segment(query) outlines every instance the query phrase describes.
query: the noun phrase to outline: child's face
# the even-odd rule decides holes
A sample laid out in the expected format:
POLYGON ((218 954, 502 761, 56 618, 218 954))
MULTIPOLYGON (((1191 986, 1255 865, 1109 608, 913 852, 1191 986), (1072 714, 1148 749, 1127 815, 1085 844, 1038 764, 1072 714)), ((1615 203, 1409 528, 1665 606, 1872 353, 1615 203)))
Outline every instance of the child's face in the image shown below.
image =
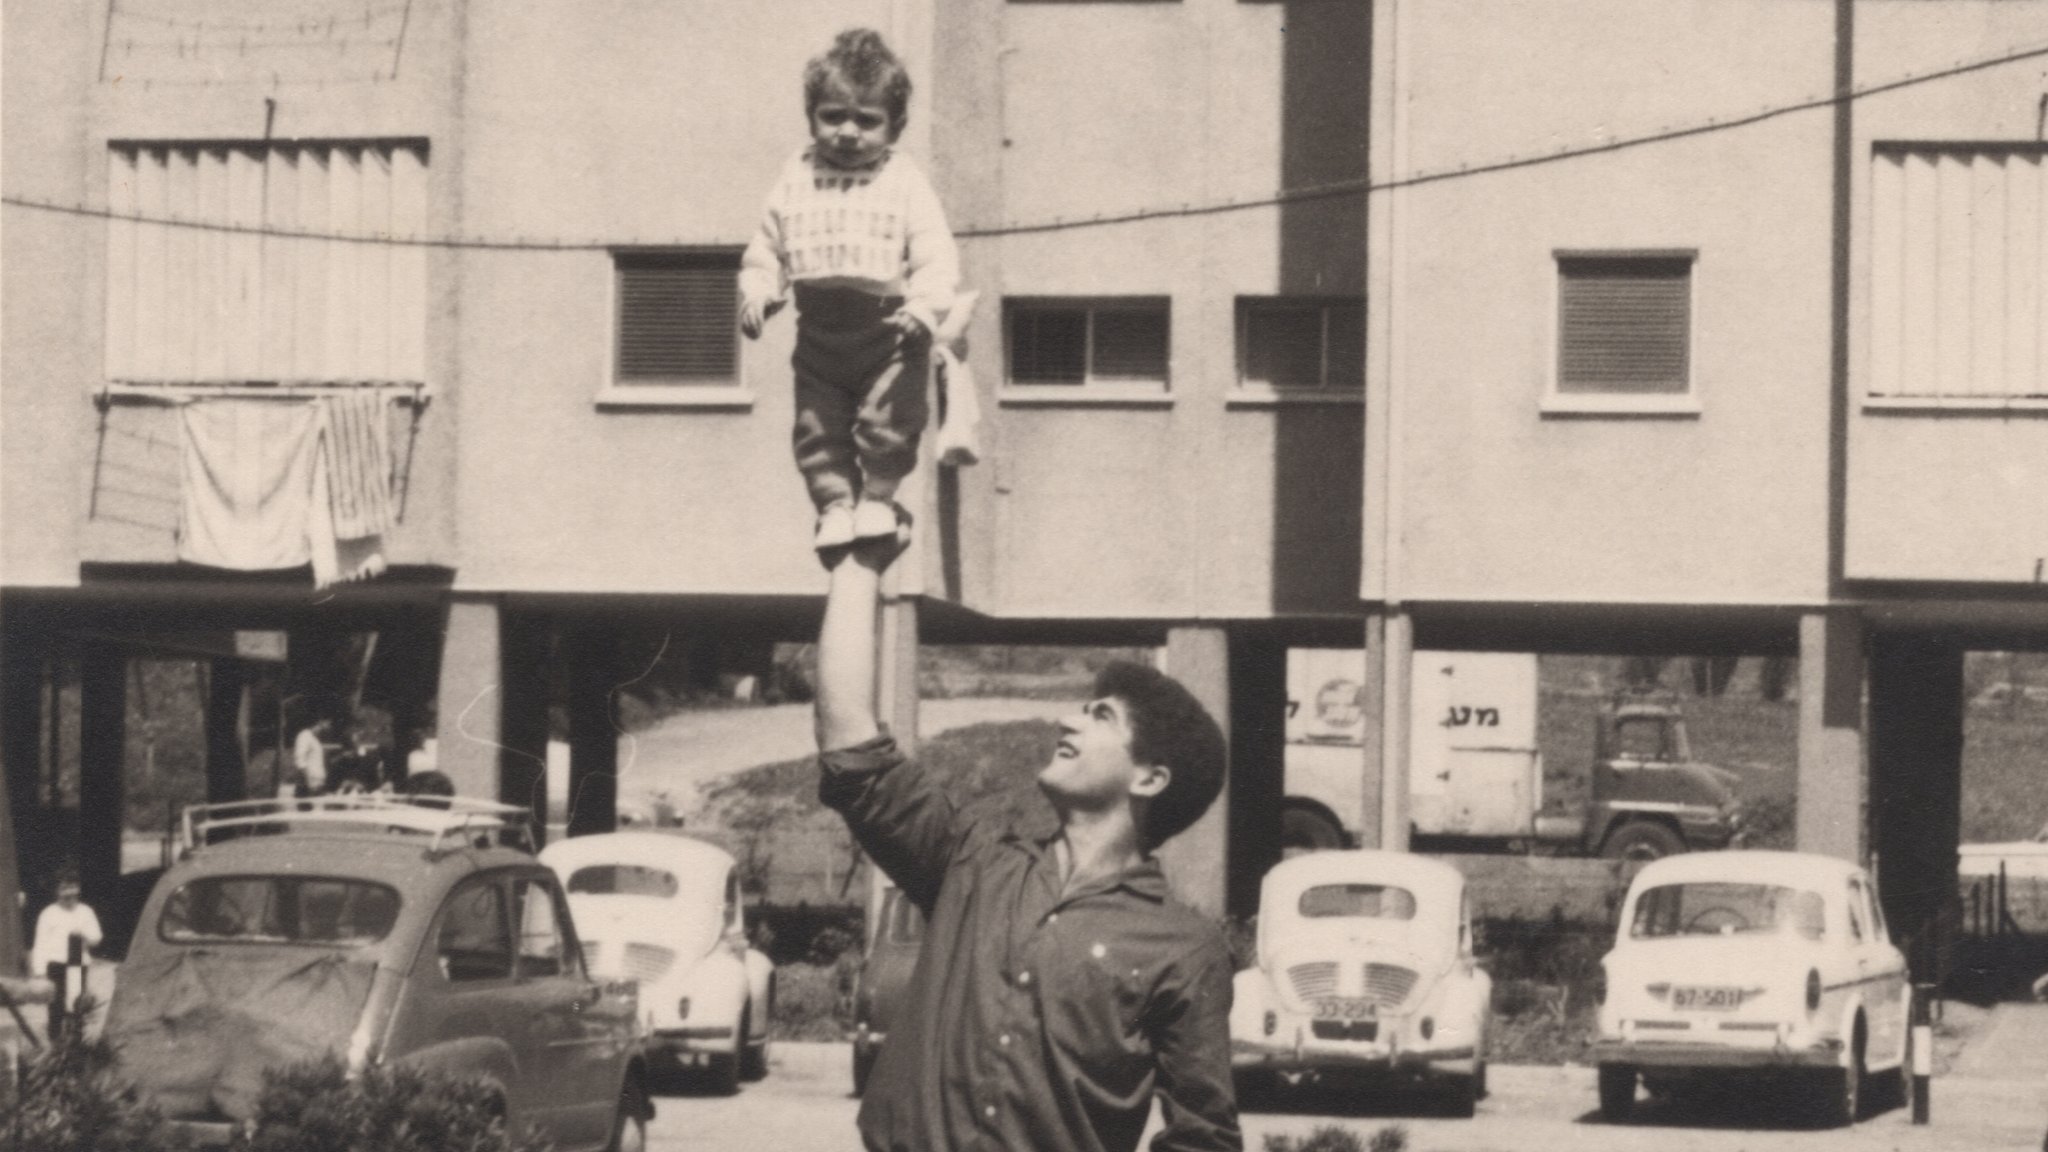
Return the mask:
POLYGON ((879 159, 895 138, 895 127, 885 105, 849 91, 845 84, 835 84, 829 86, 810 114, 811 130, 819 155, 829 163, 839 167, 863 167, 879 159))

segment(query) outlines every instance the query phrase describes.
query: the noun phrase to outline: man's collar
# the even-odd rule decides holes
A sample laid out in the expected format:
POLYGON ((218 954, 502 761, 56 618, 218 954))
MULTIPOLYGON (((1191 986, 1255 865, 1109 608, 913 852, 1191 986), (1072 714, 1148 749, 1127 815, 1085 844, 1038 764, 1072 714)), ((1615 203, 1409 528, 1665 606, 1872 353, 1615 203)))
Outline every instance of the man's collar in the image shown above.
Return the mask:
MULTIPOLYGON (((1163 903, 1170 894, 1163 868, 1155 855, 1146 855, 1137 863, 1128 867, 1114 877, 1092 882, 1086 887, 1067 894, 1065 899, 1122 888, 1155 903, 1163 903)), ((1014 829, 1003 838, 1029 849, 1034 849, 1050 866, 1055 858, 1054 848, 1063 831, 1055 826, 1049 833, 1037 834, 1036 828, 1029 833, 1014 829)))

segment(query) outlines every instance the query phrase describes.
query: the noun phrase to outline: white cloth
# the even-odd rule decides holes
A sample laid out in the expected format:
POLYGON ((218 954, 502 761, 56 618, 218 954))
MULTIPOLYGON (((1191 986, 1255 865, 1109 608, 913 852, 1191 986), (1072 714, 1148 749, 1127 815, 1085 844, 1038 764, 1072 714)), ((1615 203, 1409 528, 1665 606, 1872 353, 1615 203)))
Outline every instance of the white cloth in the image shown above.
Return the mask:
POLYGON ((99 946, 103 937, 101 927, 94 911, 82 902, 67 910, 59 903, 53 903, 43 909, 37 919, 31 955, 31 975, 44 976, 49 964, 68 964, 68 940, 73 933, 83 936, 86 950, 99 946))
POLYGON ((181 413, 183 479, 178 554, 180 560, 214 567, 245 571, 293 568, 309 562, 308 520, 317 442, 318 414, 314 404, 262 399, 209 398, 184 404, 181 413))
POLYGON ((307 533, 316 589, 324 589, 336 583, 373 578, 387 568, 382 535, 394 526, 391 498, 388 402, 381 391, 368 390, 323 398, 320 404, 317 459, 312 472, 307 533))
POLYGON ((294 765, 307 788, 317 792, 324 788, 327 776, 325 746, 311 727, 301 730, 294 742, 294 765))
POLYGON ((980 461, 981 451, 978 430, 980 411, 974 374, 965 359, 967 352, 965 334, 979 297, 979 291, 967 291, 959 294, 934 336, 936 368, 941 399, 941 418, 935 446, 940 465, 948 467, 970 466, 980 461))

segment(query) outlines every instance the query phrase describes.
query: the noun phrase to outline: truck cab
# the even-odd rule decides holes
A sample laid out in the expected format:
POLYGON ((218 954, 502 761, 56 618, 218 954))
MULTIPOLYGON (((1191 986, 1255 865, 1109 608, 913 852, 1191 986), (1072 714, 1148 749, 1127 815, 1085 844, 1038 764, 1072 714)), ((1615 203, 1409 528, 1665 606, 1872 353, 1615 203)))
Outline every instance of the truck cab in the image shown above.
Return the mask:
POLYGON ((1584 841, 1585 852, 1615 859, 1644 861, 1695 849, 1723 849, 1740 838, 1741 809, 1733 791, 1734 773, 1693 759, 1684 719, 1675 700, 1661 694, 1622 692, 1603 708, 1598 717, 1584 841))

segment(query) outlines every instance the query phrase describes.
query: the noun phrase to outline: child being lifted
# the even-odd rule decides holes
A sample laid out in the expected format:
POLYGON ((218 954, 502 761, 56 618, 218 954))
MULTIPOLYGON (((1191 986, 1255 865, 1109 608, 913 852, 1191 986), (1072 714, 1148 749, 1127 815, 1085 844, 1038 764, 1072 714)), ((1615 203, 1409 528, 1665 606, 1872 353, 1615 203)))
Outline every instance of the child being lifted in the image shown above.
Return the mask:
POLYGON ((766 320, 793 294, 797 312, 794 451, 818 514, 814 545, 821 550, 899 533, 896 487, 913 466, 927 417, 928 354, 939 314, 953 307, 959 258, 940 203, 922 170, 892 147, 905 126, 911 81, 901 62, 872 29, 849 29, 804 69, 804 98, 812 141, 784 166, 769 193, 759 229, 742 260, 740 326, 749 339, 758 337, 766 320))

